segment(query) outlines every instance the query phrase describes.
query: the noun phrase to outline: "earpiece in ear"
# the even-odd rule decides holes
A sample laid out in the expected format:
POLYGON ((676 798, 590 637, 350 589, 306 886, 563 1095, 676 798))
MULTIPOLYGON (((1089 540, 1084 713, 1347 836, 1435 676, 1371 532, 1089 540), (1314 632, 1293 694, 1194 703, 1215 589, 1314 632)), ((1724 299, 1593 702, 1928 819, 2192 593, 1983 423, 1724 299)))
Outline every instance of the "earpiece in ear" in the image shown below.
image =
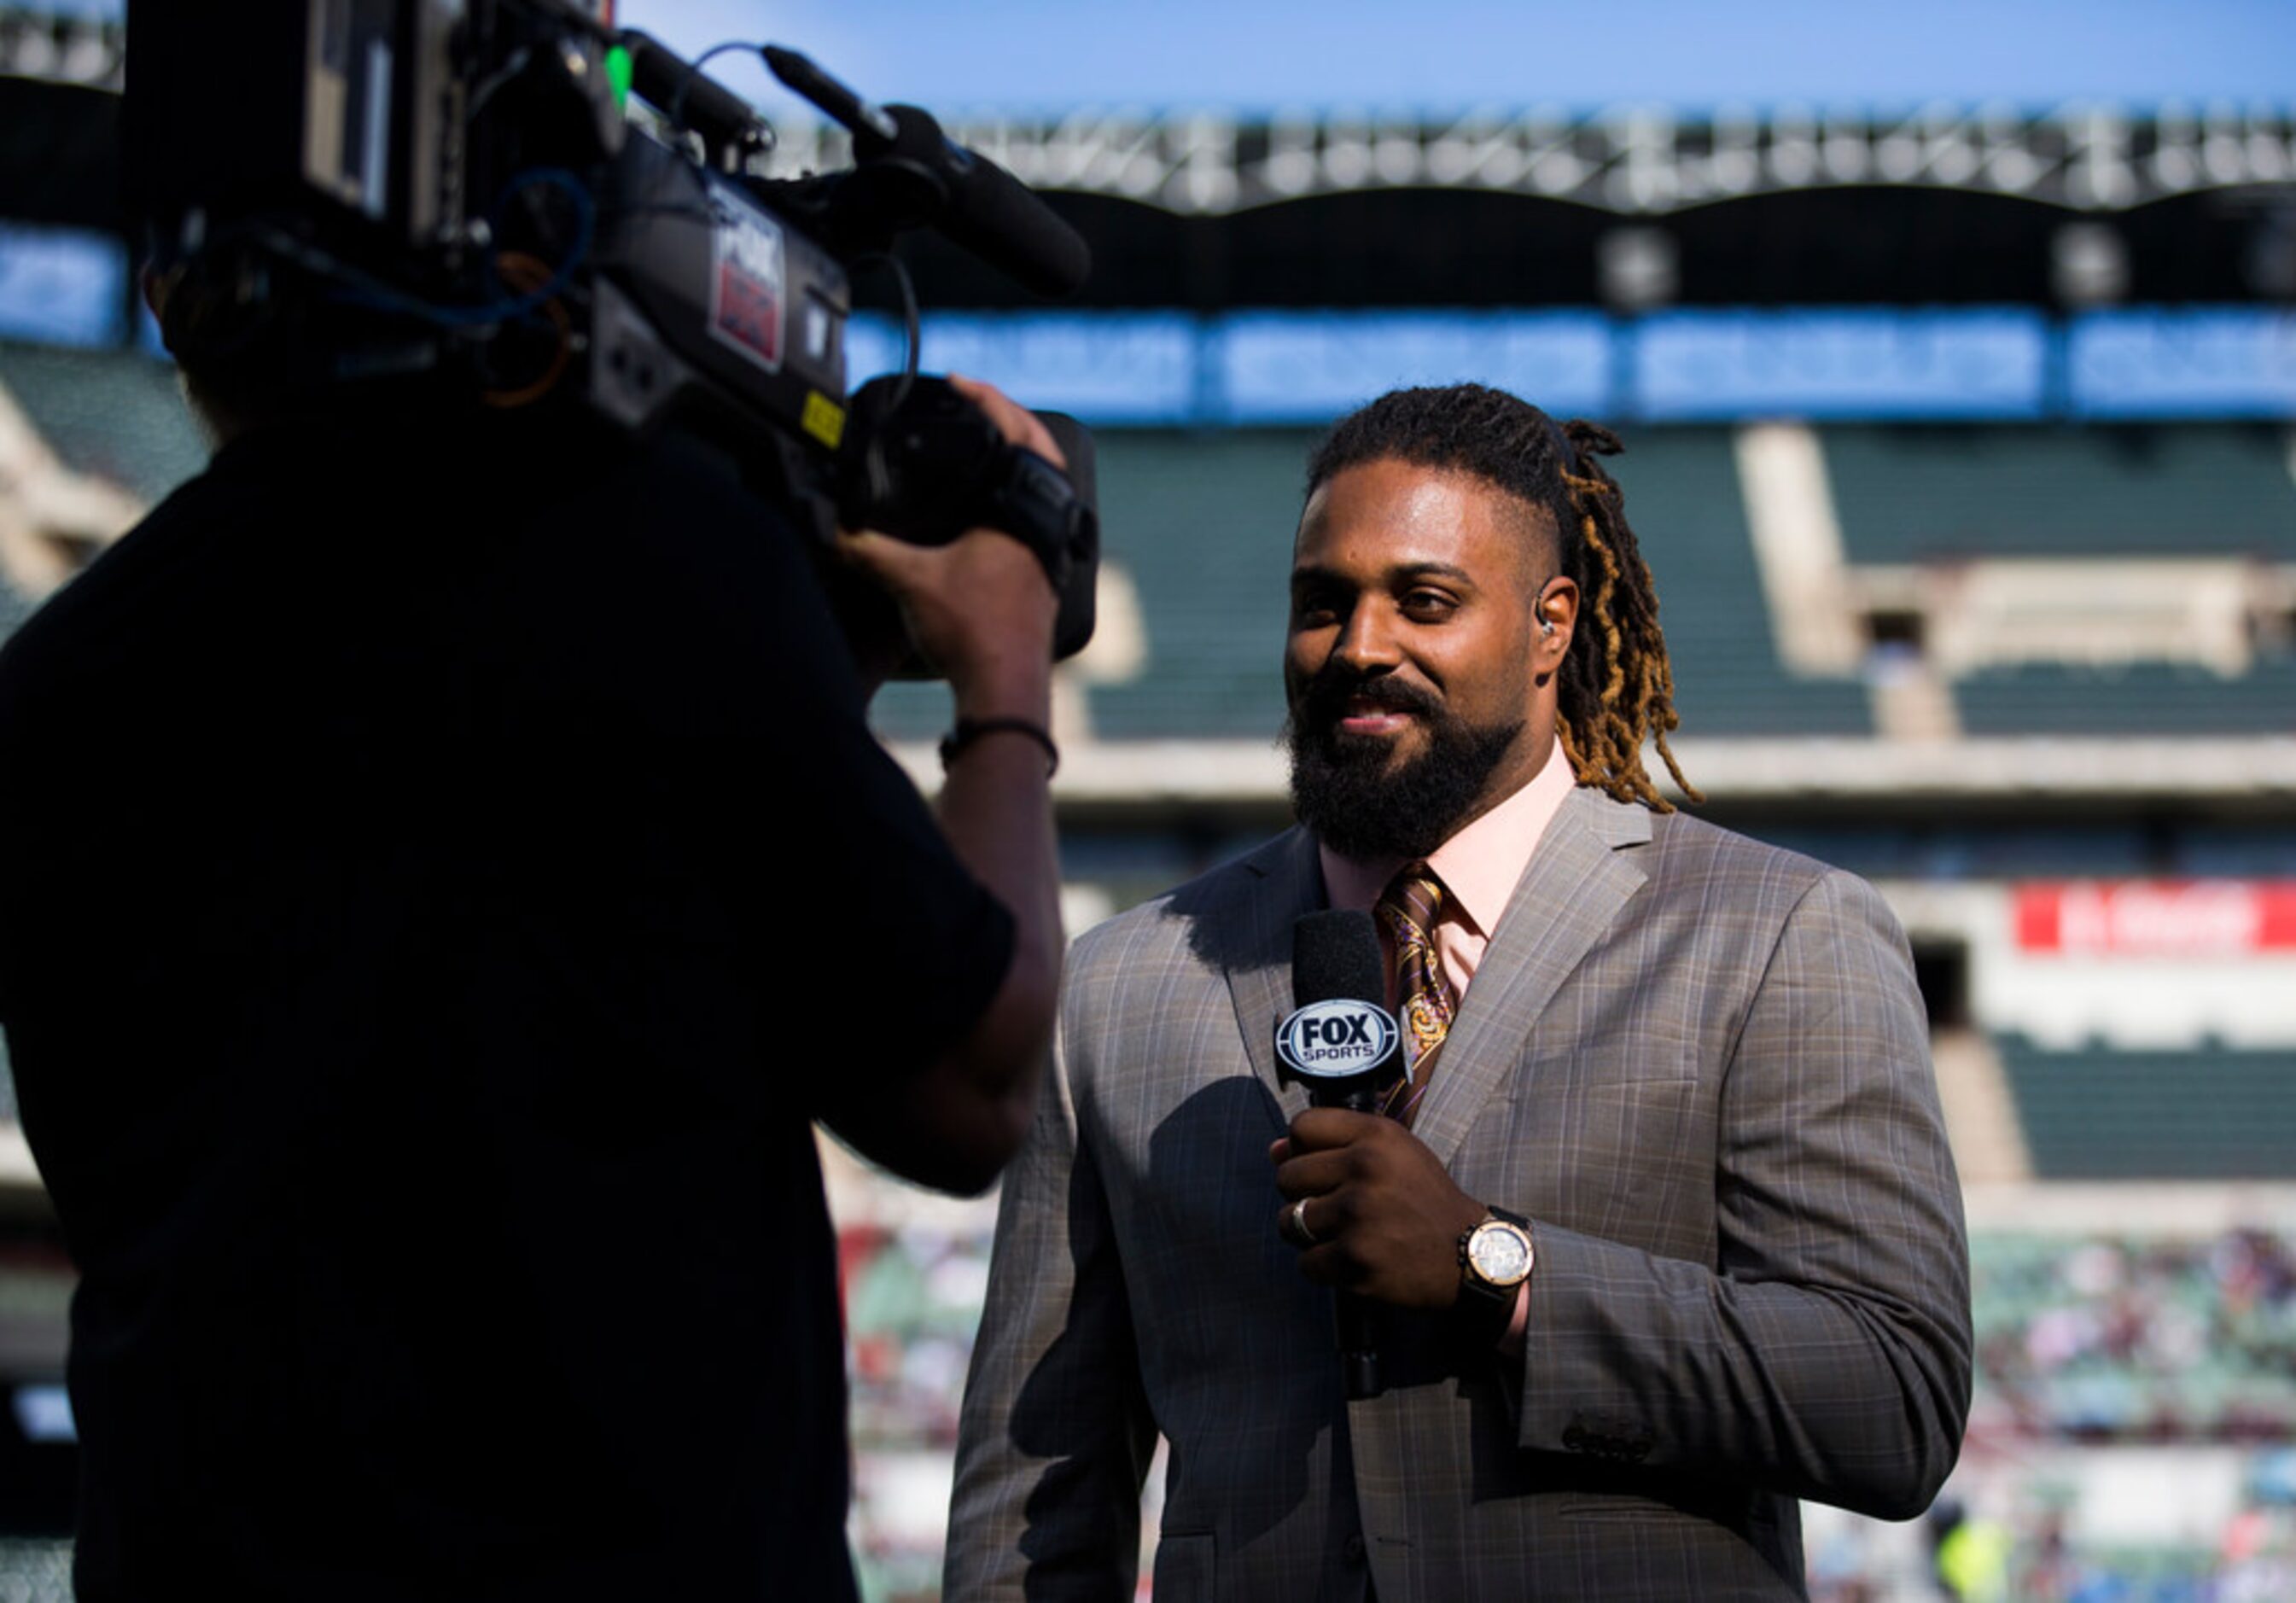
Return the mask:
POLYGON ((1540 586, 1534 603, 1534 612, 1538 618, 1539 633, 1544 637, 1550 637, 1554 633, 1555 624, 1553 619, 1546 615, 1546 602, 1557 574, 1540 586))

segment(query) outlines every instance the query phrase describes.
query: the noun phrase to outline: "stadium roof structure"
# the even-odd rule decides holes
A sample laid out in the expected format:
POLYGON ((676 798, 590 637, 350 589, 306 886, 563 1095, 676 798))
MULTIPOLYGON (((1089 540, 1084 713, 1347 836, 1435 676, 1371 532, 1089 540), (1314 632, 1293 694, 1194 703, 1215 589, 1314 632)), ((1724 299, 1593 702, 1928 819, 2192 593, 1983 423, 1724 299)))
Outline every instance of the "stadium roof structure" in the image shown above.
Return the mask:
MULTIPOLYGON (((949 131, 1044 191, 1096 247, 1096 272, 1077 303, 1094 306, 1285 307, 1538 305, 2079 304, 2103 300, 2227 303, 2296 296, 2296 120, 2285 109, 2070 107, 2046 115, 1940 103, 1897 116, 1785 110, 1692 121, 1651 106, 1575 114, 1558 109, 1490 109, 1439 123, 1330 114, 1250 124, 1214 112, 1153 117, 1119 110, 1080 111, 1057 120, 955 119, 949 131), (2080 223, 2109 228, 2060 242, 2061 230, 2080 223)), ((943 305, 1017 306, 1020 293, 951 249, 922 240, 914 247, 931 300, 943 305)), ((785 129, 775 170, 832 170, 848 154, 842 130, 806 126, 785 129)))
MULTIPOLYGON (((1660 215, 1755 195, 1876 184, 2005 195, 2086 211, 2119 211, 2194 191, 2283 182, 2296 175, 2296 121, 2284 110, 2168 105, 2144 112, 2098 104, 2035 115, 1999 106, 1934 103, 1898 117, 1793 108, 1692 119, 1648 104, 1578 113, 1555 106, 1487 108, 1441 122, 1332 112, 1250 123, 1215 111, 1152 116, 1119 109, 1079 111, 1057 119, 952 119, 947 131, 1036 187, 1116 197, 1182 214, 1226 214, 1324 193, 1419 187, 1536 195, 1620 214, 1660 215)), ((824 169, 849 160, 847 136, 833 125, 808 125, 783 133, 781 166, 824 169)))

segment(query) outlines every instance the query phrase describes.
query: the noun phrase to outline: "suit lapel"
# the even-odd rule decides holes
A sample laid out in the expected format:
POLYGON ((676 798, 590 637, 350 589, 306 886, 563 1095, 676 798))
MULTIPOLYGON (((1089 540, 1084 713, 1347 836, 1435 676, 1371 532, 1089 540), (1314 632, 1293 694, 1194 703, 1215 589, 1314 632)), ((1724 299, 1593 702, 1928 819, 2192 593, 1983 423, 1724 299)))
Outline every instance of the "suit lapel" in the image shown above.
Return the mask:
POLYGON ((1650 817, 1643 808, 1615 802, 1596 789, 1574 789, 1549 826, 1496 926, 1446 1042, 1413 1130, 1439 1160, 1448 1163, 1492 1093, 1512 1076, 1540 1013, 1646 878, 1629 849, 1651 839, 1650 817))
POLYGON ((1323 906, 1324 894, 1318 855, 1313 839, 1304 829, 1293 828, 1245 859, 1242 866, 1248 877, 1235 915, 1243 936, 1238 957, 1227 966, 1226 977, 1242 1038, 1255 1073, 1281 1106, 1285 1123, 1308 1106, 1305 1088, 1281 1076, 1274 1048, 1276 1023, 1292 1007, 1292 966, 1294 926, 1300 915, 1323 906))

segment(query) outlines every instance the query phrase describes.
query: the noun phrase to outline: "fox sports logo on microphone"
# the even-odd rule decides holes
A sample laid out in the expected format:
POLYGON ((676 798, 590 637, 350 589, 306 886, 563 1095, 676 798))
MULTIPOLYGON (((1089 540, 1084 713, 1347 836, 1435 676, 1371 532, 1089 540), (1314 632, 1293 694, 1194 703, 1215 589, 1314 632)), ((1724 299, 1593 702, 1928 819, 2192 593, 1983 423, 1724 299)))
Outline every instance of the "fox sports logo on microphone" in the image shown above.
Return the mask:
POLYGON ((1311 1004, 1289 1015, 1277 1028, 1276 1045, 1279 1057, 1292 1072, 1313 1078, 1343 1078, 1370 1071, 1388 1057, 1396 1045, 1398 1029, 1392 1016, 1378 1004, 1358 999, 1335 999, 1311 1004))

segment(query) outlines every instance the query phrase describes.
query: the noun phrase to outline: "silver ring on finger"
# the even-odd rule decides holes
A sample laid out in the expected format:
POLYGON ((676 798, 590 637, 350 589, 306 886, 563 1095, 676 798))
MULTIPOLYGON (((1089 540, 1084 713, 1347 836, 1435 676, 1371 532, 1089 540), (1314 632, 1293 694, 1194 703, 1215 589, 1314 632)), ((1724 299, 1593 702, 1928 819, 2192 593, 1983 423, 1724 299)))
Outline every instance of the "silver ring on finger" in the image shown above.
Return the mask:
POLYGON ((1302 1244, 1310 1246, 1321 1244, 1308 1226, 1305 1211, 1308 1198, 1303 1197, 1295 1202, 1291 1211, 1292 1224, 1302 1244))

